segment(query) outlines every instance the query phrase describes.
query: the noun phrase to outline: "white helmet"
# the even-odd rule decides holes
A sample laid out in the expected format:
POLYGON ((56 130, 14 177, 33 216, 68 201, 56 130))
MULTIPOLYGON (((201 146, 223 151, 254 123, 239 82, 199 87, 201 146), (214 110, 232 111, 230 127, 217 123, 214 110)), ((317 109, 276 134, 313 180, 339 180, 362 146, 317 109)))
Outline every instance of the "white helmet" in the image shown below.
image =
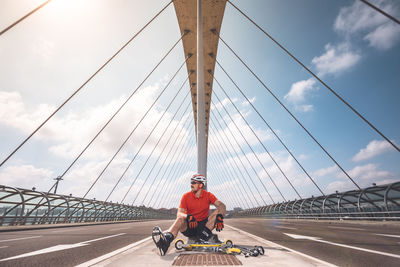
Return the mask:
POLYGON ((191 179, 191 181, 196 181, 204 184, 205 186, 206 182, 206 178, 201 174, 194 174, 191 179))

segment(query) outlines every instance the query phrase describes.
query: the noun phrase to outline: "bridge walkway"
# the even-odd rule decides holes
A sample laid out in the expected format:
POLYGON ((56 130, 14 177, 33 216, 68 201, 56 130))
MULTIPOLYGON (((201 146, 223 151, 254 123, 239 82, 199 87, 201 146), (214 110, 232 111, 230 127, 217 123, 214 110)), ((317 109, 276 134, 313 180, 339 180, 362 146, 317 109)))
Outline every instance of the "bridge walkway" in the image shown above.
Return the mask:
MULTIPOLYGON (((150 237, 148 237, 125 247, 115 251, 81 264, 77 267, 96 266, 118 267, 131 266, 141 267, 148 266, 156 267, 167 266, 223 266, 238 265, 223 261, 217 262, 217 257, 211 257, 212 253, 207 253, 208 259, 212 259, 207 263, 200 263, 199 258, 199 254, 207 254, 204 252, 188 252, 178 251, 174 246, 174 241, 165 256, 160 256, 158 250, 150 237), (179 256, 190 255, 191 261, 181 262, 186 265, 179 265, 179 256)), ((265 250, 265 254, 257 257, 245 257, 243 254, 235 256, 242 266, 299 266, 336 266, 329 263, 282 246, 244 231, 228 225, 223 229, 225 230, 218 234, 221 240, 231 239, 233 243, 248 246, 258 245, 263 246, 265 250)), ((187 238, 179 234, 176 240, 181 238, 187 241, 187 238)))

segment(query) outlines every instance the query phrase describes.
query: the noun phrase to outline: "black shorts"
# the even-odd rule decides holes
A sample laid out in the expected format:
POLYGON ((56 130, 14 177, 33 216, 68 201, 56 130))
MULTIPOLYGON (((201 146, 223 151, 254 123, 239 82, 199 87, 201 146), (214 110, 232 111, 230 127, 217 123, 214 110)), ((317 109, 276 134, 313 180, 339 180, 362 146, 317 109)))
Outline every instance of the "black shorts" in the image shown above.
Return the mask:
POLYGON ((191 229, 187 223, 187 230, 181 233, 185 236, 188 237, 194 237, 198 235, 204 228, 207 222, 208 222, 208 218, 204 219, 206 220, 200 221, 198 222, 198 226, 195 228, 191 229))

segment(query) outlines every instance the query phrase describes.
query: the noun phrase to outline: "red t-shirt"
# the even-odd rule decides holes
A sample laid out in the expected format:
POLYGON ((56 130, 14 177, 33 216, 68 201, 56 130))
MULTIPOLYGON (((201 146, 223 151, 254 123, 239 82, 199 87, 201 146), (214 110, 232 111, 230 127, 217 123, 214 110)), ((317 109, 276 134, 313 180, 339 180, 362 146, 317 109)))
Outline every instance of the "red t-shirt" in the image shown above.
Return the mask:
POLYGON ((198 199, 193 191, 192 191, 185 193, 182 197, 179 207, 185 209, 185 213, 193 215, 197 221, 202 221, 207 218, 208 218, 210 204, 214 204, 217 200, 217 198, 211 193, 204 190, 202 190, 202 191, 199 198, 198 199))

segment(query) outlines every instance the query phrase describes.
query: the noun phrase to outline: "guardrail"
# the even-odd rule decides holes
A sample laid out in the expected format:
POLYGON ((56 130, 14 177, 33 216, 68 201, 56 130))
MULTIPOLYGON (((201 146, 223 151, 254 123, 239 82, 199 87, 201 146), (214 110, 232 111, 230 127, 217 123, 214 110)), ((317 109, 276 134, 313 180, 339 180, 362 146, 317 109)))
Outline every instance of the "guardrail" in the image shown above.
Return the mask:
POLYGON ((77 197, 55 194, 0 185, 0 226, 21 225, 49 224, 70 223, 96 222, 152 219, 167 219, 175 217, 175 212, 173 215, 168 211, 156 210, 151 208, 131 206, 122 204, 86 199, 77 197))
POLYGON ((354 190, 340 193, 338 192, 326 196, 322 196, 285 202, 230 213, 232 217, 254 217, 304 219, 323 219, 354 220, 400 220, 400 182, 390 184, 370 187, 360 190, 354 190))

